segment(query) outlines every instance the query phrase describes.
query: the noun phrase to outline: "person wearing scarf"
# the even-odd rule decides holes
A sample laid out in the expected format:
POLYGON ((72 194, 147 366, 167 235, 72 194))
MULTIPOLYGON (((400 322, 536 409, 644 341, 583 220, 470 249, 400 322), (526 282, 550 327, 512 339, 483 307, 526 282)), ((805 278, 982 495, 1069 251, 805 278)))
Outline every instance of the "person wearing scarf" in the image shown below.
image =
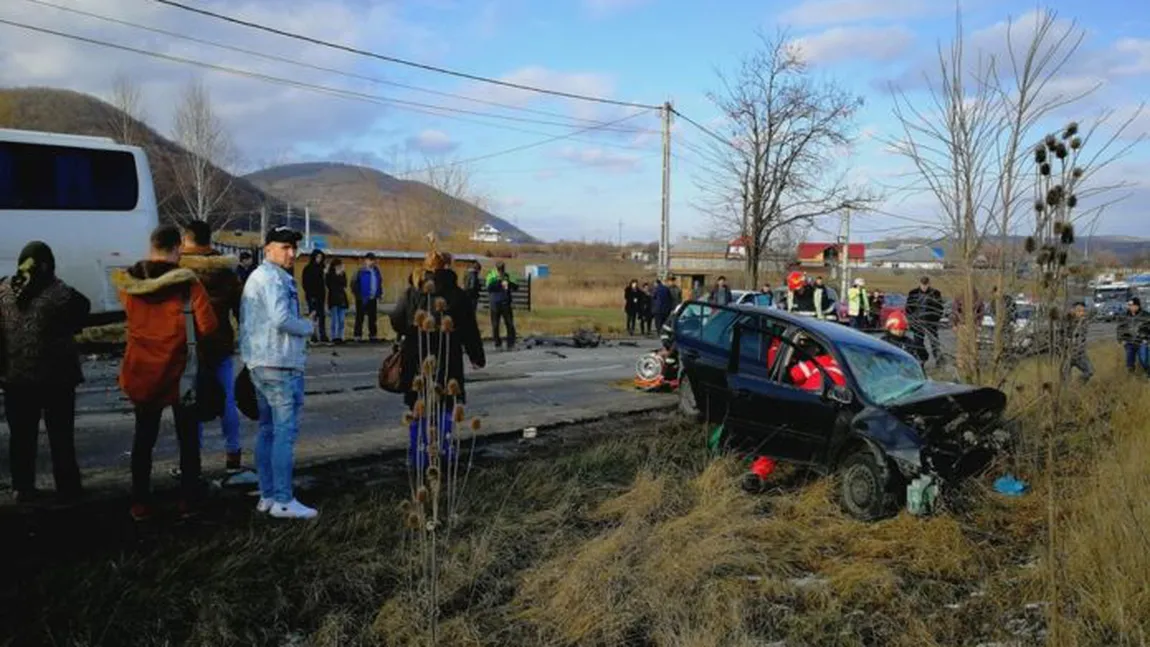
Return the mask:
POLYGON ((19 256, 15 275, 0 281, 0 383, 4 390, 6 419, 9 427, 9 457, 13 492, 19 502, 31 502, 39 498, 35 470, 40 422, 43 417, 49 439, 57 496, 64 501, 76 500, 83 493, 74 444, 75 388, 84 381, 74 335, 83 329, 90 310, 89 300, 56 277, 54 255, 46 243, 34 241, 25 246, 19 256))

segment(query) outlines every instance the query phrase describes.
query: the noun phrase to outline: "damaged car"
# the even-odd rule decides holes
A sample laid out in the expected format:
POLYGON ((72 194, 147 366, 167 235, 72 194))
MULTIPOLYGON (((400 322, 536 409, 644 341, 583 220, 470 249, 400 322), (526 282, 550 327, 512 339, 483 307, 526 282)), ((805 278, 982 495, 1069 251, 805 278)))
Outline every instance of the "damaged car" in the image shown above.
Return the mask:
POLYGON ((741 453, 794 463, 824 474, 838 474, 842 509, 858 519, 873 520, 894 514, 904 500, 913 514, 926 513, 940 494, 961 481, 984 471, 999 452, 1008 449, 1014 435, 1003 417, 1007 396, 997 389, 931 381, 915 358, 903 350, 848 327, 754 306, 720 306, 702 302, 687 302, 673 320, 673 346, 680 364, 679 408, 685 414, 723 427, 723 445, 741 453))

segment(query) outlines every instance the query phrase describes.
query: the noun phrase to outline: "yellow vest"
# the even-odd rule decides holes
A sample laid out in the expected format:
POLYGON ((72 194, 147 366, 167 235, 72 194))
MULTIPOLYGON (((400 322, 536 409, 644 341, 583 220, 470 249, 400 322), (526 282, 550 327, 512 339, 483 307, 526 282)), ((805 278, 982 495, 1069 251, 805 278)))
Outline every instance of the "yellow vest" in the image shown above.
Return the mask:
POLYGON ((848 314, 851 316, 857 316, 861 313, 865 314, 869 314, 869 302, 865 288, 857 287, 852 287, 848 289, 848 314))

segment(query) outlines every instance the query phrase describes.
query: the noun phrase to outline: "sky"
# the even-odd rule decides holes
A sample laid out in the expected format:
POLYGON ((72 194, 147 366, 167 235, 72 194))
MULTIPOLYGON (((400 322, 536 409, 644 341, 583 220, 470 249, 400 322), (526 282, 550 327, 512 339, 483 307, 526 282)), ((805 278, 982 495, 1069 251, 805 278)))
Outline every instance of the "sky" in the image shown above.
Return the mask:
MULTIPOLYGON (((147 57, 0 24, 0 86, 46 86, 72 89, 107 98, 117 75, 131 77, 142 93, 144 118, 160 132, 169 133, 180 92, 190 81, 202 80, 239 153, 234 169, 245 172, 281 163, 324 160, 371 165, 395 174, 462 161, 473 193, 493 212, 541 239, 655 241, 659 234, 662 171, 661 120, 657 111, 551 97, 425 71, 264 33, 145 0, 49 0, 54 4, 324 68, 317 70, 197 43, 24 0, 3 0, 0 18, 270 77, 275 81, 147 57), (284 81, 315 85, 322 89, 293 86, 284 81)), ((677 110, 715 132, 724 124, 708 93, 720 89, 719 76, 759 46, 758 32, 796 41, 817 80, 836 83, 865 101, 851 126, 856 143, 836 156, 836 171, 885 198, 874 211, 853 216, 852 239, 935 235, 940 230, 937 200, 909 186, 910 163, 888 148, 900 131, 893 112, 895 94, 929 111, 924 76, 937 67, 937 48, 955 35, 955 4, 941 0, 406 0, 183 0, 188 4, 323 40, 436 66, 527 85, 645 105, 671 101, 677 110)), ((1150 111, 1136 112, 1150 96, 1150 2, 1140 0, 1051 1, 1042 5, 1058 12, 1063 30, 1075 19, 1085 38, 1051 91, 1071 93, 1098 86, 1088 98, 1060 110, 1037 128, 1058 128, 1070 119, 1088 124, 1110 111, 1109 125, 1135 116, 1111 150, 1119 150, 1150 130, 1150 111)), ((1130 196, 1106 209, 1092 233, 1150 237, 1150 144, 1141 143, 1091 178, 1099 184, 1124 186, 1097 201, 1130 196)), ((679 119, 672 128, 671 237, 714 233, 718 225, 700 209, 706 164, 698 152, 710 136, 679 119)), ((968 52, 1002 53, 1008 19, 1021 34, 1033 22, 1034 0, 960 0, 968 52)), ((832 215, 803 230, 807 240, 827 240, 839 230, 839 218, 832 215)))

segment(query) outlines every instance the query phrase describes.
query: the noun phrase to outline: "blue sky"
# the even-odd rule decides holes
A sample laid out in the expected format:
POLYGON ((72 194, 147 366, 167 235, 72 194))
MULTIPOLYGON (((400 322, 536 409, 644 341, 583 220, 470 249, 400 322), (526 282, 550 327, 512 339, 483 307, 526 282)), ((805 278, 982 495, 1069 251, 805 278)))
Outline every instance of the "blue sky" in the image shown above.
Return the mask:
MULTIPOLYGON (((718 114, 705 95, 717 87, 716 68, 729 69, 757 45, 755 29, 785 29, 801 43, 816 76, 834 79, 866 101, 855 122, 858 142, 843 164, 857 183, 887 186, 906 169, 906 161, 885 152, 885 138, 896 134, 889 83, 898 83, 916 103, 927 98, 917 87, 939 41, 949 41, 954 31, 954 4, 937 0, 797 0, 785 2, 703 2, 687 0, 306 0, 185 0, 192 4, 322 38, 481 75, 626 101, 656 104, 668 99, 694 120, 716 127, 718 114)), ((331 51, 195 16, 143 0, 51 0, 106 16, 179 32, 383 80, 556 114, 551 116, 486 105, 334 75, 193 44, 19 0, 6 1, 0 17, 245 70, 374 95, 565 124, 526 123, 489 117, 431 115, 203 70, 0 27, 0 84, 63 86, 107 97, 115 74, 129 74, 140 82, 148 122, 167 131, 179 87, 198 75, 207 84, 238 147, 243 169, 311 158, 370 163, 392 172, 481 156, 567 134, 592 120, 617 120, 631 113, 628 109, 532 95, 331 51)), ((472 187, 495 213, 546 239, 616 239, 621 221, 626 240, 654 240, 658 234, 661 158, 658 132, 590 132, 468 164, 472 187)), ((1101 0, 1086 5, 1065 0, 1045 3, 1067 20, 1078 19, 1087 33, 1081 51, 1059 80, 1071 89, 1102 82, 1102 89, 1064 115, 1087 123, 1102 108, 1128 115, 1150 95, 1150 3, 1101 0)), ((672 236, 707 233, 715 225, 695 208, 700 159, 689 147, 703 144, 707 137, 685 123, 675 125, 672 185, 672 236)), ((1150 156, 1143 145, 1106 171, 1100 181, 1129 183, 1132 199, 1109 209, 1095 233, 1150 236, 1150 180, 1143 179, 1150 156)), ((899 192, 881 206, 886 214, 858 216, 853 230, 862 239, 925 234, 937 219, 930 196, 899 192)), ((963 0, 963 22, 971 42, 990 49, 1003 47, 999 24, 1035 10, 1035 3, 1009 0, 963 0)), ((658 115, 649 112, 618 124, 618 128, 657 131, 658 115)), ((814 240, 838 224, 828 218, 808 234, 814 240)), ((1150 132, 1150 116, 1142 114, 1129 132, 1150 132)))

